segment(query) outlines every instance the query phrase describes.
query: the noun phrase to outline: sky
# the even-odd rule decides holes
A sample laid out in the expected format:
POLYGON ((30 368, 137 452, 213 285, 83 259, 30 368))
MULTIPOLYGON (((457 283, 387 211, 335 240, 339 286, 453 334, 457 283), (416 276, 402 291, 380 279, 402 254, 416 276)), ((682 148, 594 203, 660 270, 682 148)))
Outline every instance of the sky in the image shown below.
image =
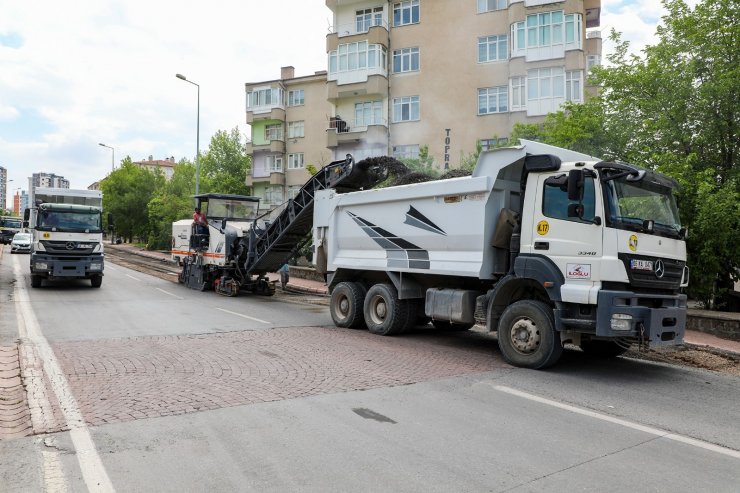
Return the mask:
MULTIPOLYGON (((75 0, 67 3, 56 0, 0 0, 0 165, 8 170, 8 207, 17 189, 28 190, 28 179, 35 171, 63 175, 73 188, 85 188, 102 178, 127 155, 135 161, 149 159, 195 159, 198 88, 174 76, 179 73, 200 86, 200 149, 205 150, 216 131, 237 128, 245 137, 251 135, 246 120, 244 83, 279 79, 281 66, 293 65, 297 77, 326 69, 325 39, 333 20, 324 0, 211 0, 207 2, 188 0, 75 0)), ((623 34, 635 52, 654 41, 655 28, 663 12, 659 0, 602 0, 601 28, 603 39, 612 27, 623 34)), ((476 0, 446 0, 472 3, 476 0)))

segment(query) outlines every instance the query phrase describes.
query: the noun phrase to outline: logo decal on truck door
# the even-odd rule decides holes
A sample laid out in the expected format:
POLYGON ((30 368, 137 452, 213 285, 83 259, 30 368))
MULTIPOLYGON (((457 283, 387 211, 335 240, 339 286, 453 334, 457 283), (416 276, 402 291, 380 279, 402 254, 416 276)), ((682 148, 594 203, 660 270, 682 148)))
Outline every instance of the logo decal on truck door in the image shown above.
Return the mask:
POLYGON ((409 210, 406 214, 405 224, 423 229, 427 231, 447 236, 447 234, 440 228, 425 216, 412 206, 409 206, 409 210))
POLYGON ((361 228, 366 234, 382 248, 386 251, 387 265, 388 268, 399 268, 430 269, 429 252, 387 231, 348 211, 347 213, 361 228))

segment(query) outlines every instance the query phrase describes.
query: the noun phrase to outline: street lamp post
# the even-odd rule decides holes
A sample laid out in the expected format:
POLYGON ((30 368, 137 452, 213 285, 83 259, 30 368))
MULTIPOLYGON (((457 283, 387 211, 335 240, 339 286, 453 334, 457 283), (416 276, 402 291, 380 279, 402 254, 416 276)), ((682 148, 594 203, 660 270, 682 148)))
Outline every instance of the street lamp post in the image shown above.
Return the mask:
POLYGON ((199 193, 199 84, 187 79, 184 75, 180 74, 176 74, 177 78, 194 85, 197 87, 197 111, 196 134, 196 179, 195 194, 198 195, 199 193))
POLYGON ((99 146, 102 146, 108 148, 112 150, 112 161, 111 159, 112 167, 112 171, 114 171, 114 157, 115 151, 113 147, 106 145, 102 143, 99 143, 99 146))

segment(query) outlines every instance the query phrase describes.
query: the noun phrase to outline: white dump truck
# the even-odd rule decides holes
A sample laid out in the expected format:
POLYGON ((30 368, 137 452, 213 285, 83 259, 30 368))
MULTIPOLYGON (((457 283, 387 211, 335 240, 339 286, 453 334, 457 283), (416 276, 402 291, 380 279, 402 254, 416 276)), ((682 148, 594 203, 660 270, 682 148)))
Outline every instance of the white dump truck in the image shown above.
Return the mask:
POLYGON ((67 279, 90 279, 92 287, 100 287, 102 283, 104 264, 104 252, 102 234, 102 192, 94 190, 79 190, 60 188, 37 188, 34 192, 33 199, 34 205, 24 213, 24 226, 30 228, 33 238, 30 265, 32 287, 37 288, 42 286, 43 280, 67 279))
POLYGON ((621 162, 611 162, 551 146, 525 141, 521 146, 482 152, 472 176, 340 194, 331 189, 316 191, 313 225, 314 259, 318 271, 325 272, 331 296, 330 313, 337 327, 366 328, 379 335, 399 334, 423 322, 445 330, 467 330, 484 317, 487 330, 497 332, 499 347, 506 361, 520 367, 543 368, 558 362, 565 342, 579 346, 586 352, 601 356, 617 356, 631 345, 654 346, 682 344, 685 327, 687 298, 680 290, 688 285, 689 271, 686 265, 685 229, 681 227, 674 197, 675 181, 660 174, 621 162))

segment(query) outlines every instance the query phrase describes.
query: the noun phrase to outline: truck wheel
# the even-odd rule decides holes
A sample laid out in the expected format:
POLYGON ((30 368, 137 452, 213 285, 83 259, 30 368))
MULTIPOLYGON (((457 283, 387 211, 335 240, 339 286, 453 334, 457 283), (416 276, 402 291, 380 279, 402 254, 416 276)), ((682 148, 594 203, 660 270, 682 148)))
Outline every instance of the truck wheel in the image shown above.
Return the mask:
POLYGON ((42 283, 42 277, 38 275, 31 275, 31 287, 33 288, 37 288, 41 287, 42 283))
POLYGON ((409 304, 400 301, 395 288, 391 285, 386 283, 374 284, 368 291, 365 298, 363 311, 366 324, 370 332, 380 335, 392 335, 397 334, 407 327, 410 319, 408 312, 409 308, 409 304))
POLYGON ((97 288, 101 287, 102 283, 103 277, 99 275, 97 275, 90 278, 92 288, 97 288))
POLYGON ((361 283, 353 282, 341 282, 332 290, 330 304, 330 312, 333 320, 336 326, 346 328, 361 328, 365 322, 363 312, 363 308, 365 297, 367 290, 361 283))
POLYGON ((521 300, 510 305, 505 309, 499 321, 498 330, 498 341, 501 352, 506 361, 515 366, 536 369, 544 368, 552 365, 558 361, 563 351, 562 345, 555 329, 552 309, 543 302, 531 300, 521 300))
POLYGON ((586 355, 602 358, 611 358, 619 356, 625 353, 628 348, 620 345, 614 341, 598 340, 585 340, 581 342, 580 347, 586 355))
POLYGON ((473 327, 476 324, 457 323, 448 321, 438 320, 433 320, 432 323, 435 328, 439 330, 450 332, 466 331, 473 327))

